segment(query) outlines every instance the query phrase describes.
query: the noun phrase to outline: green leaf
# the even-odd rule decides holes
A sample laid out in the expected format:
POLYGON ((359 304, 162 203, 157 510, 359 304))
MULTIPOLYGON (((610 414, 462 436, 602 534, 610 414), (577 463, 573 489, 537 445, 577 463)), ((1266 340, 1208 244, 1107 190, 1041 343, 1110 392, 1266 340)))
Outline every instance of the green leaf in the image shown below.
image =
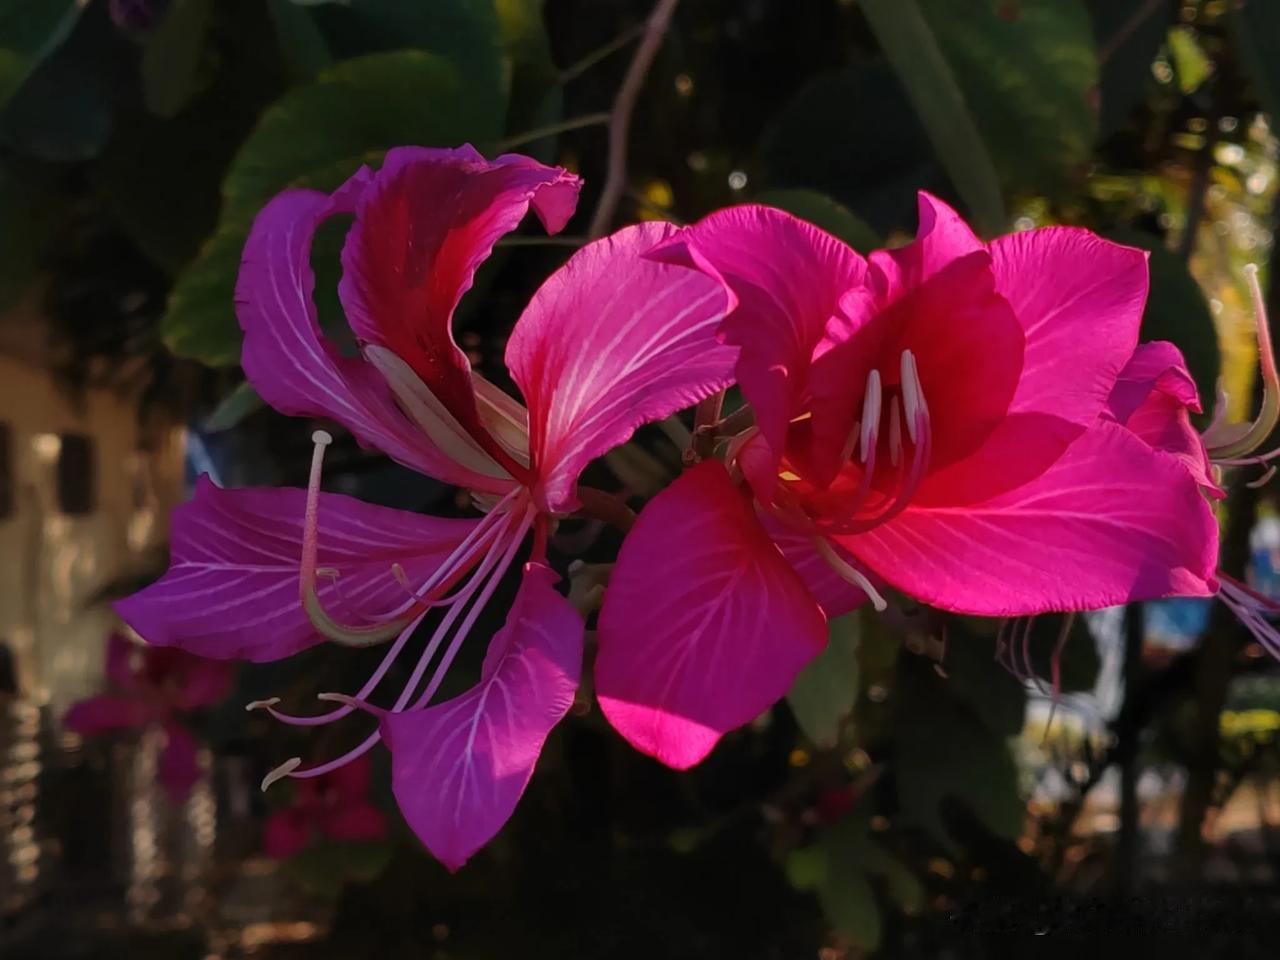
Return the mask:
POLYGON ((1243 0, 1230 4, 1230 33, 1237 52, 1251 80, 1258 100, 1274 122, 1280 117, 1280 57, 1276 57, 1275 46, 1276 38, 1280 36, 1280 5, 1271 0, 1243 0))
POLYGON ((346 883, 368 883, 378 878, 390 864, 393 850, 390 844, 381 842, 324 841, 313 844, 284 862, 283 871, 310 894, 326 899, 337 899, 346 883))
POLYGON ((264 408, 265 403, 250 383, 246 381, 239 384, 228 394, 223 399, 205 421, 204 429, 211 432, 219 432, 233 428, 250 415, 264 408))
POLYGON ((925 889, 919 878, 904 864, 896 857, 887 851, 878 843, 873 840, 868 843, 865 858, 867 870, 884 878, 890 895, 900 908, 910 913, 918 912, 923 908, 925 897, 925 889))
POLYGON ((957 801, 968 808, 987 829, 1000 836, 1013 840, 1021 829, 1024 806, 1018 792, 1017 770, 1005 739, 985 725, 930 668, 909 658, 899 672, 900 681, 894 731, 894 773, 903 820, 925 830, 950 849, 952 842, 940 809, 944 801, 957 801))
POLYGON ((951 67, 1007 191, 1045 192, 1057 190, 1069 177, 1082 175, 1091 159, 1096 132, 1096 114, 1091 101, 1098 84, 1098 63, 1089 15, 1082 3, 1057 0, 966 0, 961 13, 955 0, 919 0, 951 67))
POLYGON ((1221 366, 1221 355, 1215 327, 1204 293, 1181 259, 1166 248, 1159 237, 1132 229, 1120 229, 1107 234, 1108 240, 1149 250, 1150 291, 1140 333, 1140 340, 1169 340, 1182 351, 1203 401, 1207 403, 1214 397, 1221 366))
POLYGON ((1178 26, 1168 31, 1168 41, 1170 54, 1178 81, 1179 88, 1183 94, 1190 94, 1196 91, 1212 72, 1213 64, 1201 47, 1194 31, 1184 26, 1178 26))
POLYGON ((327 42, 308 10, 298 5, 297 0, 269 0, 269 11, 275 30, 282 59, 291 80, 296 83, 308 82, 332 63, 327 42))
POLYGON ((876 61, 818 74, 805 84, 770 122, 759 145, 761 181, 770 188, 807 188, 827 195, 856 213, 881 233, 915 227, 917 189, 943 190, 946 186, 929 141, 899 81, 886 62, 876 61))
POLYGON ((223 185, 223 209, 218 231, 175 284, 161 329, 166 343, 174 353, 216 366, 234 364, 239 357, 240 333, 234 317, 232 299, 241 250, 253 217, 274 194, 293 185, 332 191, 363 163, 376 162, 387 148, 402 144, 445 145, 497 137, 502 119, 479 108, 452 62, 418 51, 397 51, 344 61, 325 73, 314 84, 293 89, 268 109, 233 161, 223 185))
MULTIPOLYGON (((918 0, 863 0, 861 7, 884 52, 900 78, 928 134, 936 154, 983 232, 996 234, 1005 226, 1005 212, 999 183, 991 157, 957 79, 918 0)), ((951 10, 952 21, 962 20, 951 10)))
POLYGON ((153 32, 148 36, 141 59, 141 72, 146 107, 158 116, 169 118, 177 115, 187 104, 196 91, 205 39, 212 8, 212 0, 173 0, 153 32))
POLYGON ((1177 12, 1174 4, 1157 3, 1153 6, 1146 0, 1087 0, 1100 62, 1100 106, 1099 133, 1103 138, 1124 126, 1135 108, 1155 86, 1151 67, 1165 41, 1168 27, 1173 23, 1177 12))
POLYGON ((756 197, 759 203, 775 206, 811 223, 842 240, 861 253, 867 253, 883 245, 881 240, 874 230, 844 206, 830 197, 816 191, 803 189, 775 189, 765 191, 756 197))
POLYGON ((831 621, 828 645, 797 677, 787 696, 788 702, 803 732, 816 745, 823 748, 834 747, 838 740, 841 723, 853 711, 858 695, 859 670, 858 651, 858 618, 855 613, 831 621))
POLYGON ((846 818, 823 832, 817 841, 827 861, 817 891, 824 914, 834 930, 865 950, 872 951, 878 947, 882 933, 881 911, 867 872, 869 855, 872 848, 866 817, 854 815, 846 818))
MULTIPOLYGON (((561 120, 563 109, 563 91, 544 24, 543 0, 496 0, 495 4, 502 44, 511 68, 510 101, 507 113, 507 131, 513 135, 550 126, 561 120)), ((519 150, 546 162, 553 160, 555 153, 555 137, 547 137, 522 144, 519 150)))
POLYGON ((949 693, 967 705, 988 729, 1000 736, 1014 736, 1022 730, 1027 697, 1024 686, 995 659, 994 636, 981 636, 969 631, 962 622, 952 621, 943 665, 948 679, 949 693))

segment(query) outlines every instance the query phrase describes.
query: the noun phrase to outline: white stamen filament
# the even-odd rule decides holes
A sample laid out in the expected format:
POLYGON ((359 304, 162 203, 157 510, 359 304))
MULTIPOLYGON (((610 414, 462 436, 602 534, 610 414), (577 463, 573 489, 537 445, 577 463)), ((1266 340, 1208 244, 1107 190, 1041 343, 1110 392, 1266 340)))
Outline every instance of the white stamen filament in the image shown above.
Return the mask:
POLYGON ((912 443, 918 443, 918 427, 917 422, 922 399, 921 386, 913 353, 909 349, 903 351, 900 360, 902 395, 907 429, 912 443))
POLYGON ((837 554, 825 536, 814 536, 811 541, 825 561, 842 579, 863 591, 872 603, 877 612, 883 612, 887 607, 887 602, 866 576, 837 554))
POLYGON ((868 377, 861 421, 861 432, 860 461, 866 463, 877 438, 881 414, 882 398, 881 378, 878 370, 873 370, 868 377))

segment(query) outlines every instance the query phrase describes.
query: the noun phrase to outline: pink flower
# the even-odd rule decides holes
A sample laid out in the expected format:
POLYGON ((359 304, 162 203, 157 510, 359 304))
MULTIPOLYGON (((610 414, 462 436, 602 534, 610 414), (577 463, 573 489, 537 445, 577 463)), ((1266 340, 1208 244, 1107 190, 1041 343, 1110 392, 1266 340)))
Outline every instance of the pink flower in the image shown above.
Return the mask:
POLYGON ((290 804, 272 813, 263 827, 263 849, 268 856, 281 859, 292 856, 307 847, 316 836, 338 841, 373 841, 383 839, 387 833, 386 820, 382 812, 367 800, 371 779, 371 765, 366 755, 320 777, 298 781, 290 804))
POLYGON ((233 676, 229 665, 191 656, 181 651, 143 647, 128 640, 122 633, 112 632, 106 640, 106 676, 111 692, 73 703, 63 718, 65 728, 85 736, 96 736, 114 731, 143 728, 154 724, 163 727, 167 743, 159 759, 158 778, 175 802, 183 802, 199 775, 196 740, 181 722, 185 713, 218 704, 228 693, 233 676))
POLYGON ((365 684, 325 715, 297 718, 260 703, 287 724, 324 725, 363 708, 380 716, 380 728, 349 754, 305 770, 295 757, 268 777, 312 778, 333 771, 385 738, 392 752, 394 793, 408 822, 438 859, 455 869, 495 834, 513 811, 547 735, 573 701, 580 670, 584 623, 557 590, 544 552, 550 525, 600 493, 578 489, 577 478, 589 461, 628 439, 638 425, 670 414, 727 385, 736 355, 713 337, 729 303, 721 285, 698 273, 640 256, 678 231, 667 223, 632 226, 580 250, 537 291, 509 338, 505 359, 525 406, 473 372, 449 331, 455 307, 499 238, 517 226, 531 205, 548 231, 560 231, 574 211, 580 180, 515 154, 489 161, 467 146, 456 150, 401 148, 390 151, 377 174, 364 168, 331 195, 298 189, 279 194, 258 216, 246 246, 237 295, 246 375, 266 401, 286 415, 333 418, 363 443, 420 472, 468 489, 485 514, 482 519, 440 519, 376 507, 319 490, 326 435, 318 434, 309 489, 219 490, 206 480, 174 517, 172 569, 159 582, 119 604, 119 612, 149 641, 211 656, 277 660, 326 638, 351 646, 391 641, 385 658, 365 684), (430 704, 450 665, 530 533, 534 545, 506 625, 492 638, 477 687, 451 701, 430 704), (321 334, 312 300, 311 239, 323 219, 355 214, 342 254, 340 296, 361 355, 345 356, 321 334), (390 708, 376 711, 367 702, 431 609, 443 615, 390 708))
MULTIPOLYGON (((785 693, 797 673, 826 643, 825 616, 856 604, 851 585, 882 607, 881 582, 946 611, 998 617, 1093 609, 1145 598, 1214 593, 1217 533, 1213 515, 1187 466, 1194 449, 1170 455, 1121 422, 1133 418, 1108 407, 1130 362, 1153 362, 1155 347, 1134 356, 1148 282, 1145 255, 1078 229, 1051 226, 982 243, 952 209, 921 193, 919 235, 911 245, 862 257, 824 232, 775 209, 748 205, 716 213, 666 243, 653 256, 715 277, 735 296, 736 307, 721 327, 721 339, 742 349, 736 372, 756 424, 728 440, 728 460, 699 463, 648 505, 622 548, 601 613, 596 687, 605 715, 637 748, 681 769, 699 762, 725 732, 750 720, 785 693)), ((1159 388, 1185 400, 1185 385, 1173 376, 1159 388)))

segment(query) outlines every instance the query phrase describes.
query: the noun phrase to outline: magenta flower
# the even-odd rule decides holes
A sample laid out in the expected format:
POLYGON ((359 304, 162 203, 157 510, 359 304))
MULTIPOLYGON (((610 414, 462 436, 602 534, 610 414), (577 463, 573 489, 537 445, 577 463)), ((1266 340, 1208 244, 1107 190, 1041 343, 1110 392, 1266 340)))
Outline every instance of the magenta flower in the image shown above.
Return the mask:
POLYGON ((390 641, 386 656, 364 685, 325 715, 297 718, 260 703, 287 724, 324 725, 363 707, 380 716, 380 729, 344 757, 304 770, 296 757, 268 777, 313 778, 337 769, 385 738, 392 752, 393 791, 408 822, 438 859, 455 869, 501 828, 528 782, 545 738, 573 701, 580 670, 584 623, 556 589, 544 551, 551 524, 602 493, 577 488, 585 464, 628 439, 636 427, 692 404, 730 382, 735 354, 713 338, 729 304, 721 285, 695 272, 641 257, 678 231, 667 223, 635 225, 579 250, 534 296, 509 339, 505 359, 524 406, 472 371, 449 331, 454 309, 498 239, 517 226, 531 205, 549 232, 560 231, 573 212, 581 181, 562 170, 511 154, 489 161, 465 146, 456 150, 392 149, 377 174, 364 168, 332 195, 295 189, 276 197, 258 216, 246 246, 237 295, 246 375, 266 401, 285 414, 332 418, 367 445, 420 472, 468 489, 485 514, 481 519, 439 519, 382 508, 319 491, 326 434, 318 434, 309 489, 220 490, 206 480, 174 517, 172 568, 162 580, 118 605, 122 615, 149 641, 212 656, 271 661, 326 639, 351 646, 390 641), (342 254, 340 297, 361 349, 357 357, 344 356, 321 335, 311 297, 310 240, 324 218, 355 214, 342 254), (530 532, 533 544, 507 624, 491 639, 479 684, 455 700, 431 704, 445 674, 530 532), (390 708, 377 710, 366 703, 430 610, 443 614, 390 708))
MULTIPOLYGON (((863 257, 820 230, 775 209, 748 205, 716 213, 669 241, 653 255, 720 280, 737 301, 720 334, 742 350, 736 372, 756 424, 730 440, 726 460, 698 464, 648 505, 624 544, 601 612, 596 684, 601 706, 616 728, 639 749, 681 769, 699 762, 725 732, 752 719, 785 693, 797 673, 826 643, 825 613, 852 602, 831 588, 834 573, 882 607, 881 582, 943 610, 998 617, 1093 609, 1145 598, 1214 593, 1217 544, 1214 516, 1182 458, 1154 447, 1107 408, 1124 370, 1152 353, 1134 354, 1148 284, 1145 255, 1079 229, 1052 227, 981 242, 952 209, 922 193, 919 236, 911 245, 863 257), (672 550, 671 530, 682 532, 681 549, 672 550)), ((1161 381, 1176 399, 1184 385, 1161 381)))
POLYGON ((197 742, 183 722, 186 713, 215 705, 227 695, 233 678, 230 665, 207 660, 178 651, 143 647, 128 640, 122 633, 114 632, 107 637, 105 671, 110 692, 73 703, 63 718, 64 727, 85 737, 160 725, 167 741, 158 763, 158 778, 176 804, 183 802, 198 777, 197 742))
POLYGON ((363 756, 323 776, 299 781, 289 804, 273 813, 263 827, 263 850, 268 856, 279 859, 290 857, 304 849, 317 837, 338 841, 374 841, 383 839, 387 833, 386 819, 382 812, 367 800, 371 782, 371 764, 367 756, 363 756))

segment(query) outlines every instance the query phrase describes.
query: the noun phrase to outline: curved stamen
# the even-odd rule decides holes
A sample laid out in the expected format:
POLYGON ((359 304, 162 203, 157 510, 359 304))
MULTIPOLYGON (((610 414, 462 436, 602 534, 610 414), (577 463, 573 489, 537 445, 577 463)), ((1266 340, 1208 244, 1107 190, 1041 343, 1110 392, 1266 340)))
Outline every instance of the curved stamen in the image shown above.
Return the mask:
MULTIPOLYGON (((458 615, 483 582, 480 594, 453 639, 427 689, 409 709, 418 709, 433 695, 456 654, 508 568, 522 542, 535 513, 530 504, 498 538, 495 545, 504 535, 510 537, 499 559, 492 549, 451 607, 424 650, 414 671, 389 712, 403 712, 427 667, 458 615)), ((380 731, 375 731, 357 746, 338 757, 312 768, 300 769, 301 759, 294 758, 272 771, 263 781, 263 789, 280 778, 307 779, 324 775, 337 769, 366 753, 381 739, 380 731)), ((381 713, 363 702, 366 692, 359 696, 349 697, 339 694, 320 695, 324 698, 342 704, 333 712, 346 714, 359 708, 381 713)), ((515 519, 515 514, 507 514, 507 520, 515 519)))
POLYGON ((1280 660, 1280 631, 1266 618, 1280 616, 1280 605, 1231 577, 1220 573, 1220 585, 1218 596, 1263 648, 1274 657, 1280 660))
MULTIPOLYGON (((1260 286, 1256 263, 1244 266, 1244 273, 1249 286, 1255 319, 1258 353, 1263 389, 1263 399, 1258 415, 1244 435, 1231 442, 1215 445, 1206 437, 1211 459, 1224 462, 1246 457, 1268 439, 1280 418, 1280 375, 1277 371, 1272 345, 1264 297, 1260 286)), ((1280 455, 1279 449, 1262 456, 1257 462, 1280 455)))
MULTIPOLYGON (((434 695, 469 633, 508 569, 536 514, 531 506, 517 526, 509 547, 455 634, 426 688, 409 709, 416 710, 425 707, 434 695)), ((417 684, 413 680, 404 690, 407 695, 417 684)), ((403 700, 397 700, 396 711, 403 709, 403 700)))
POLYGON ((828 566, 847 582, 863 591, 871 602, 877 612, 883 612, 887 607, 887 602, 867 577, 835 552, 829 541, 824 536, 814 536, 811 541, 828 566))
MULTIPOLYGON (((489 549, 501 534, 497 520, 507 520, 505 515, 496 513, 487 515, 441 564, 420 590, 424 596, 430 597, 433 591, 455 581, 471 567, 480 552, 489 549)), ((311 716, 301 716, 274 709, 280 698, 272 698, 247 704, 246 710, 263 709, 278 721, 293 726, 319 726, 334 722, 349 715, 355 707, 347 705, 311 716)), ((423 608, 396 639, 374 671, 353 697, 357 700, 365 700, 372 694, 400 654, 428 611, 423 608)), ((449 599, 429 603, 426 607, 455 603, 466 599, 469 594, 464 586, 449 599)), ((504 504, 514 493, 503 498, 504 504)))
POLYGON ((342 645, 360 647, 371 646, 392 639, 411 621, 412 615, 401 615, 385 622, 353 626, 341 623, 331 616, 321 603, 317 590, 318 516, 320 486, 325 448, 332 442, 332 436, 323 430, 316 430, 312 437, 314 448, 306 499, 299 583, 299 595, 303 607, 316 630, 329 639, 342 645))

